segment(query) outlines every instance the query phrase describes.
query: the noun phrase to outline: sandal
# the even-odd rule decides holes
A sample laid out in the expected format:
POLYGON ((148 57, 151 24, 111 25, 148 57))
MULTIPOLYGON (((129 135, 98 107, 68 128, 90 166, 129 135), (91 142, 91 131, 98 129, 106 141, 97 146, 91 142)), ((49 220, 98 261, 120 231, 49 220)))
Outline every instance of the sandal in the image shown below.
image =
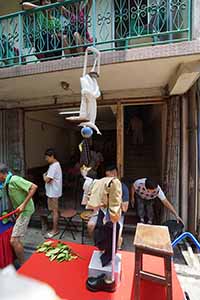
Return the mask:
POLYGON ((58 231, 55 233, 48 232, 45 237, 46 238, 52 238, 60 233, 60 231, 58 231))

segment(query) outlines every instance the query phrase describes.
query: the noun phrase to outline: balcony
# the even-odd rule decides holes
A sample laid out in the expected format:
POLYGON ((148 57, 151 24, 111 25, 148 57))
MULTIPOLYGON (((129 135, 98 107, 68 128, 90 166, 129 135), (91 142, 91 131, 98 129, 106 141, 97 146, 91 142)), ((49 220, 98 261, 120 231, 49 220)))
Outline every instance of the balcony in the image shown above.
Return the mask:
POLYGON ((0 17, 0 66, 1 68, 63 58, 83 54, 86 47, 92 45, 103 51, 112 51, 125 50, 129 48, 151 46, 191 40, 191 0, 94 0, 82 1, 74 0, 72 1, 65 1, 22 11, 12 14, 0 17))

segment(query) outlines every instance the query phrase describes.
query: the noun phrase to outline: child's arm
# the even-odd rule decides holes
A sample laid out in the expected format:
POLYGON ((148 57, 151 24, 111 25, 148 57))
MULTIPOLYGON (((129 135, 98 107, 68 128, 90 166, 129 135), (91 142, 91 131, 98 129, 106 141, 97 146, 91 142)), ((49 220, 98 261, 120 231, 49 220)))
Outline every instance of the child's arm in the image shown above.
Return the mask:
MULTIPOLYGON (((71 11, 66 8, 67 7, 61 6, 61 11, 64 17, 65 16, 67 18, 71 16, 71 11)), ((63 2, 63 0, 57 0, 57 2, 63 2)))
POLYGON ((22 8, 25 10, 29 10, 39 7, 38 5, 33 4, 29 2, 23 2, 22 4, 22 8))
POLYGON ((85 5, 85 8, 86 6, 88 13, 90 11, 92 4, 93 0, 88 0, 85 5))

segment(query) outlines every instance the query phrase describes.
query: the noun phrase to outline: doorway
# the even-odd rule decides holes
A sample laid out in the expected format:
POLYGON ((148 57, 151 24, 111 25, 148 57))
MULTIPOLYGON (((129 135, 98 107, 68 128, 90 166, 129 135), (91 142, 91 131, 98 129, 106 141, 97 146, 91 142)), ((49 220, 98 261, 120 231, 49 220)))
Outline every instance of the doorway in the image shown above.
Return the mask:
MULTIPOLYGON (((123 113, 124 125, 123 136, 124 142, 124 147, 123 151, 124 155, 123 174, 123 181, 126 183, 130 190, 133 182, 138 179, 148 177, 152 179, 162 186, 163 180, 163 175, 165 159, 166 137, 166 116, 165 105, 161 104, 149 104, 147 105, 124 105, 123 113)), ((129 210, 126 216, 126 224, 132 225, 137 223, 137 218, 135 208, 133 209, 130 204, 129 210)), ((155 204, 156 210, 162 213, 162 207, 159 202, 155 204)), ((156 220, 158 219, 155 213, 156 220)))
POLYGON ((163 157, 163 144, 164 140, 163 137, 164 131, 163 125, 162 111, 163 105, 125 105, 124 108, 124 176, 129 180, 134 181, 139 178, 150 177, 156 181, 160 184, 162 183, 163 157))

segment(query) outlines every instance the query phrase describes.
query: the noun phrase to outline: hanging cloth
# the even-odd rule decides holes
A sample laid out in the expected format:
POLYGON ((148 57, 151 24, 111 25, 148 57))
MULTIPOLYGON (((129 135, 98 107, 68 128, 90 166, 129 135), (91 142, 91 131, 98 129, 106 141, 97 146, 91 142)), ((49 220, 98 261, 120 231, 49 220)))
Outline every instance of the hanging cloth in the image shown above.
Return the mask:
POLYGON ((89 166, 89 165, 91 158, 90 150, 88 141, 89 140, 85 139, 80 143, 82 144, 79 144, 80 156, 80 163, 81 167, 82 165, 89 166))
POLYGON ((8 174, 6 178, 4 184, 3 182, 3 187, 6 192, 7 199, 9 206, 10 209, 13 209, 13 206, 9 196, 9 183, 13 175, 11 172, 8 172, 8 174))

